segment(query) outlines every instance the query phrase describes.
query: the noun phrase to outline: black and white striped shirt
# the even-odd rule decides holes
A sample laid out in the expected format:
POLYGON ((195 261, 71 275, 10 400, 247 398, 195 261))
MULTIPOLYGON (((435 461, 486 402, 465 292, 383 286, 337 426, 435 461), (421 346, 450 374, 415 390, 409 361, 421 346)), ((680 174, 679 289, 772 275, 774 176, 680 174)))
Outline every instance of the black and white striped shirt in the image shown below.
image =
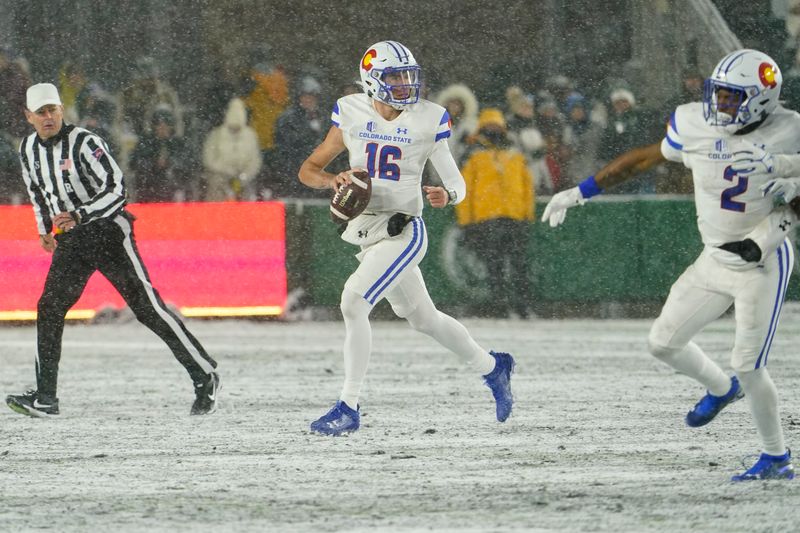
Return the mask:
POLYGON ((82 224, 104 217, 113 217, 123 209, 126 203, 126 194, 122 172, 110 154, 107 145, 103 139, 83 128, 65 124, 57 135, 42 141, 35 132, 22 140, 19 151, 23 175, 34 209, 39 235, 47 235, 53 231, 52 218, 60 212, 77 212, 82 224))

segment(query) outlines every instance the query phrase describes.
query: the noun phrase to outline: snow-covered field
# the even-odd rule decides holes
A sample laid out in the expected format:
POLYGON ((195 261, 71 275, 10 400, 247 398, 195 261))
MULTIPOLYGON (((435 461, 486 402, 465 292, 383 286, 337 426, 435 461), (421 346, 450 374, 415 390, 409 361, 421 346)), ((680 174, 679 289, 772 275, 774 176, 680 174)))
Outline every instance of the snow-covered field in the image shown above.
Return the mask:
MULTIPOLYGON (((208 417, 188 417, 192 393, 187 375, 157 338, 139 325, 67 326, 60 378, 61 417, 44 420, 22 417, 0 404, 0 531, 466 531, 783 532, 797 529, 800 494, 795 481, 730 485, 743 457, 758 452, 758 441, 744 401, 733 405, 706 429, 688 429, 682 417, 704 391, 645 354, 648 320, 533 320, 527 321, 465 321, 481 345, 513 352, 519 365, 513 382, 517 403, 508 423, 497 424, 490 393, 474 373, 454 356, 397 320, 375 324, 374 351, 362 404, 362 430, 346 438, 326 438, 309 434, 307 424, 329 408, 341 388, 341 322, 262 323, 239 321, 189 321, 189 326, 219 361, 223 385, 220 411, 208 417)), ((800 310, 787 308, 769 360, 780 393, 787 442, 800 448, 800 356, 800 310)), ((0 393, 18 393, 33 384, 34 327, 4 327, 0 329, 0 393)), ((725 362, 732 340, 733 321, 725 318, 708 328, 698 339, 714 358, 725 362)))

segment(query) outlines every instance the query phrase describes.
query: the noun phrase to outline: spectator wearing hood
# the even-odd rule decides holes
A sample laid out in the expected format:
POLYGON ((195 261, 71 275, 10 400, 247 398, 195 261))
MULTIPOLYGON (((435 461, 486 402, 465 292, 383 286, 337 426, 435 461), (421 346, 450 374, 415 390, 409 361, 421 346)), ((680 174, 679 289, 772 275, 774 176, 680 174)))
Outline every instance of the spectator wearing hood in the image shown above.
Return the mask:
POLYGON ((183 137, 184 131, 183 109, 176 90, 160 77, 159 68, 152 57, 142 57, 137 60, 134 78, 130 84, 121 91, 120 98, 120 104, 118 108, 120 129, 129 130, 137 137, 141 137, 146 134, 152 132, 151 126, 154 122, 153 118, 157 110, 166 108, 171 115, 171 126, 176 137, 183 137))
MULTIPOLYGON (((515 146, 526 158, 531 174, 538 181, 544 180, 551 184, 550 172, 546 162, 546 155, 547 145, 544 137, 536 124, 535 101, 533 96, 526 93, 518 86, 510 86, 506 92, 506 101, 509 112, 506 118, 509 138, 515 146)), ((552 188, 547 188, 545 193, 550 193, 552 188)), ((534 186, 539 189, 535 182, 534 186)))
POLYGON ((255 198, 255 179, 261 169, 262 163, 257 134, 247 123, 247 111, 242 99, 234 98, 229 102, 223 124, 212 129, 206 137, 203 148, 203 160, 205 185, 202 196, 207 201, 218 201, 255 198))
POLYGON ((528 252, 530 236, 530 225, 534 218, 535 195, 532 178, 525 157, 515 148, 508 136, 507 124, 501 111, 496 108, 486 108, 479 114, 478 127, 473 146, 462 169, 468 193, 465 199, 455 207, 458 224, 464 229, 466 241, 483 259, 487 267, 491 301, 485 303, 485 314, 501 317, 509 316, 512 312, 523 318, 527 318, 530 289, 528 266, 528 252))
MULTIPOLYGON (((619 87, 611 91, 610 98, 611 107, 608 116, 608 123, 601 133, 598 151, 598 157, 602 163, 611 161, 621 154, 641 145, 641 140, 653 137, 653 115, 644 110, 638 108, 635 96, 628 88, 619 87)), ((630 194, 655 193, 655 181, 653 172, 648 172, 620 186, 613 189, 612 194, 630 194)))
POLYGON ((590 108, 586 99, 581 94, 575 94, 568 97, 566 107, 566 136, 569 140, 571 156, 566 166, 566 172, 562 180, 561 189, 572 187, 590 175, 597 167, 597 153, 602 128, 590 119, 590 108))
POLYGON ((255 64, 251 72, 251 78, 255 85, 251 92, 243 99, 250 113, 251 125, 256 131, 262 153, 263 163, 262 178, 258 188, 271 189, 273 178, 272 174, 274 167, 275 130, 277 121, 289 103, 289 80, 282 68, 274 67, 265 61, 255 64))
POLYGON ((451 134, 447 141, 454 158, 458 164, 462 164, 467 147, 468 138, 477 130, 478 108, 478 102, 473 92, 468 86, 459 83, 448 86, 437 95, 435 101, 447 109, 452 123, 451 134))
POLYGON ((85 71, 81 65, 68 60, 61 67, 59 71, 59 90, 64 108, 64 118, 69 123, 78 124, 81 118, 79 111, 79 100, 83 91, 87 87, 88 83, 85 71))
POLYGON ((131 156, 130 167, 134 174, 135 192, 135 200, 141 202, 163 202, 182 201, 194 187, 192 181, 193 175, 184 141, 175 134, 173 116, 167 105, 157 109, 152 116, 149 132, 143 135, 131 156))
POLYGON ((327 197, 327 193, 322 191, 305 187, 296 177, 301 165, 306 158, 324 138, 327 133, 328 122, 327 111, 323 111, 320 106, 322 87, 318 81, 311 76, 302 77, 296 88, 296 97, 292 105, 281 114, 277 121, 275 131, 275 159, 274 178, 272 182, 274 195, 280 197, 327 197))
POLYGON ((26 107, 25 98, 26 90, 31 84, 30 77, 21 63, 16 61, 10 48, 0 47, 0 129, 11 135, 13 139, 19 139, 28 134, 29 129, 23 111, 26 107))
POLYGON ((537 126, 545 141, 545 152, 541 174, 536 174, 536 193, 543 195, 547 195, 555 193, 563 189, 562 181, 564 181, 566 164, 571 156, 571 152, 565 118, 559 109, 558 104, 549 92, 544 91, 539 93, 536 100, 537 126))

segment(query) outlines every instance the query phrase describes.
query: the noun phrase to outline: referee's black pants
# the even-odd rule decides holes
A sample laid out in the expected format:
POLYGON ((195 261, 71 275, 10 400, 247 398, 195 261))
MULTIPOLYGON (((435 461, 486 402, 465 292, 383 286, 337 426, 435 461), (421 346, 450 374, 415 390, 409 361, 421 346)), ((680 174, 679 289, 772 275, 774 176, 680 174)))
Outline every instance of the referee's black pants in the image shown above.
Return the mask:
POLYGON ((68 232, 56 235, 57 245, 38 305, 37 335, 38 339, 38 354, 36 363, 37 391, 41 396, 56 399, 58 370, 61 353, 64 324, 67 312, 79 299, 91 275, 99 270, 120 293, 139 321, 159 336, 169 347, 178 361, 184 366, 195 383, 203 382, 217 365, 194 336, 187 329, 181 319, 169 310, 150 282, 147 271, 139 255, 133 233, 132 218, 127 212, 109 219, 103 218, 84 225, 78 225, 68 232))

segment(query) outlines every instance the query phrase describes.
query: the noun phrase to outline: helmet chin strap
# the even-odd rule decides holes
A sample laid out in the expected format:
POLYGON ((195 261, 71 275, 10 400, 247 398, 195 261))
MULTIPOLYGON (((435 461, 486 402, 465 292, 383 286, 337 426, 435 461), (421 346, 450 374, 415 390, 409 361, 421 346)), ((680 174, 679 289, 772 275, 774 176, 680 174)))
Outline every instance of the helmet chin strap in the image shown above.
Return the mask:
POLYGON ((747 125, 735 132, 734 135, 744 135, 753 131, 763 124, 767 117, 767 113, 764 113, 761 119, 757 121, 747 125))

